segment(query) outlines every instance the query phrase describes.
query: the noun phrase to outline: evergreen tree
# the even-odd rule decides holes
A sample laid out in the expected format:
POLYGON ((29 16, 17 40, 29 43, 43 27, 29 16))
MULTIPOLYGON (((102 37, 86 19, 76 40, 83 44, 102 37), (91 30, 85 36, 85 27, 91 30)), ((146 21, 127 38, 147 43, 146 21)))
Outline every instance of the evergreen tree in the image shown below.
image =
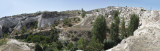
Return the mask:
POLYGON ((81 12, 82 12, 81 15, 83 19, 86 15, 86 12, 82 7, 81 12))
POLYGON ((128 28, 128 36, 134 35, 133 34, 133 32, 137 29, 138 29, 139 22, 139 18, 136 14, 132 14, 130 18, 130 20, 128 28))
POLYGON ((117 10, 115 11, 114 12, 114 16, 113 14, 114 18, 114 23, 112 22, 110 29, 110 36, 111 40, 117 43, 119 39, 118 36, 119 38, 119 26, 120 20, 118 14, 119 16, 119 12, 117 10))
POLYGON ((93 37, 94 34, 98 40, 99 38, 100 42, 103 42, 106 37, 106 31, 107 25, 106 27, 106 22, 105 18, 101 15, 99 15, 95 21, 93 25, 92 32, 91 32, 93 37))
POLYGON ((116 17, 118 17, 119 13, 118 9, 117 11, 116 9, 113 13, 113 17, 115 21, 116 17))
POLYGON ((116 42, 118 39, 117 28, 115 23, 114 25, 113 21, 110 28, 110 37, 112 41, 116 42))
POLYGON ((125 24, 124 17, 121 24, 121 39, 124 39, 126 36, 125 24))

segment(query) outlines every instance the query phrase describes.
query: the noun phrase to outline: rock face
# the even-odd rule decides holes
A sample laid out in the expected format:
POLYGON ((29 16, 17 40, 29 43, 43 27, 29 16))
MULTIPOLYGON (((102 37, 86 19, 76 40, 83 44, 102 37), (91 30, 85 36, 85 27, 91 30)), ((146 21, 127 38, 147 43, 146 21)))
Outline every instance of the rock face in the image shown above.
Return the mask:
POLYGON ((60 15, 56 16, 50 15, 54 17, 48 17, 44 16, 45 14, 42 15, 40 15, 38 19, 38 28, 42 28, 51 27, 52 24, 54 24, 54 21, 62 19, 63 19, 67 16, 60 15))
POLYGON ((34 22, 38 22, 37 27, 40 28, 44 28, 51 27, 51 25, 54 24, 55 19, 56 20, 65 19, 63 18, 67 16, 66 15, 56 12, 44 12, 40 13, 36 13, 32 14, 34 13, 30 14, 23 14, 19 15, 9 16, 1 18, 0 19, 0 36, 2 36, 2 34, 10 32, 11 33, 13 31, 20 31, 21 30, 23 26, 27 26, 27 24, 34 22))

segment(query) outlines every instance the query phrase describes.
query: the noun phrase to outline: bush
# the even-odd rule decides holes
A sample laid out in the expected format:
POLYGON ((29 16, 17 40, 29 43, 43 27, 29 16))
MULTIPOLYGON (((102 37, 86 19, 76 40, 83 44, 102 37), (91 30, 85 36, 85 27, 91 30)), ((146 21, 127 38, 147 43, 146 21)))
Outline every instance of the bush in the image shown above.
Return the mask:
POLYGON ((47 43, 50 39, 50 38, 40 35, 36 35, 32 36, 34 35, 29 35, 26 40, 28 42, 41 43, 47 43))
POLYGON ((24 26, 22 26, 21 31, 21 32, 23 35, 26 31, 26 27, 24 26))
POLYGON ((54 42, 58 41, 58 30, 54 28, 54 29, 51 30, 50 34, 50 38, 51 40, 49 41, 54 41, 54 42))
POLYGON ((111 39, 105 39, 104 42, 104 49, 106 50, 111 48, 116 45, 118 44, 111 39))
POLYGON ((34 35, 28 35, 27 39, 25 40, 28 42, 30 42, 32 40, 33 36, 34 35))
POLYGON ((128 36, 134 35, 133 34, 133 33, 137 28, 138 30, 139 22, 139 18, 136 14, 132 14, 130 18, 130 20, 128 28, 128 36))
POLYGON ((0 39, 0 46, 6 44, 7 42, 8 41, 4 38, 2 39, 0 39))
POLYGON ((41 41, 40 36, 36 35, 34 36, 33 36, 31 40, 32 42, 36 42, 39 43, 41 41))
POLYGON ((53 48, 53 51, 60 51, 56 48, 53 48))
POLYGON ((95 36, 92 36, 91 40, 90 40, 89 44, 86 48, 85 50, 88 51, 102 51, 104 49, 104 45, 100 42, 99 42, 98 38, 97 40, 95 36))
POLYGON ((96 19, 93 25, 92 32, 91 30, 92 36, 95 35, 98 40, 99 38, 100 42, 104 42, 103 41, 106 37, 106 29, 107 31, 106 27, 107 29, 106 22, 105 18, 101 15, 99 15, 96 19))
POLYGON ((77 47, 79 50, 84 50, 86 48, 87 42, 85 39, 81 38, 80 38, 77 43, 78 44, 77 47))
POLYGON ((67 45, 67 49, 72 51, 72 50, 74 46, 75 45, 71 42, 67 45))
POLYGON ((36 44, 35 47, 35 51, 43 51, 42 47, 38 44, 36 44))
POLYGON ((6 34, 5 32, 3 35, 3 38, 7 38, 8 36, 7 32, 6 34))
POLYGON ((57 49, 61 50, 63 46, 61 42, 59 41, 56 42, 57 46, 56 44, 57 49))
POLYGON ((63 23, 64 25, 62 26, 66 25, 70 27, 72 26, 71 21, 70 22, 69 18, 65 18, 63 21, 63 23))
POLYGON ((32 28, 36 29, 37 27, 38 22, 36 20, 33 25, 35 26, 32 28))

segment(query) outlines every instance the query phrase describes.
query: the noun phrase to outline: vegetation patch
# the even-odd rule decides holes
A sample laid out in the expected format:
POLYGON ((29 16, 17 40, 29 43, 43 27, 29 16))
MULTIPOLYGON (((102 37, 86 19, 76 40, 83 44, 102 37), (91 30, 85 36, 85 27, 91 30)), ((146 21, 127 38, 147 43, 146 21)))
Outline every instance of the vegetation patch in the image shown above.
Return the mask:
POLYGON ((7 39, 3 38, 1 39, 0 40, 0 46, 6 44, 7 43, 7 39))

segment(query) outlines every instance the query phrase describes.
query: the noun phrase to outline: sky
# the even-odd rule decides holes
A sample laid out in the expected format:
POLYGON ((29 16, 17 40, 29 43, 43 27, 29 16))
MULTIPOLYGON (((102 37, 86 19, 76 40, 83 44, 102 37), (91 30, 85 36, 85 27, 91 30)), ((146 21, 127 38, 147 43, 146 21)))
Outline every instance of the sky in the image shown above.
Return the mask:
POLYGON ((160 10, 160 0, 1 0, 0 3, 0 17, 15 15, 25 13, 33 13, 39 11, 59 11, 74 10, 79 10, 83 8, 83 9, 88 11, 89 10, 100 8, 104 8, 108 6, 121 6, 125 7, 123 6, 134 7, 142 7, 148 10, 160 10))

